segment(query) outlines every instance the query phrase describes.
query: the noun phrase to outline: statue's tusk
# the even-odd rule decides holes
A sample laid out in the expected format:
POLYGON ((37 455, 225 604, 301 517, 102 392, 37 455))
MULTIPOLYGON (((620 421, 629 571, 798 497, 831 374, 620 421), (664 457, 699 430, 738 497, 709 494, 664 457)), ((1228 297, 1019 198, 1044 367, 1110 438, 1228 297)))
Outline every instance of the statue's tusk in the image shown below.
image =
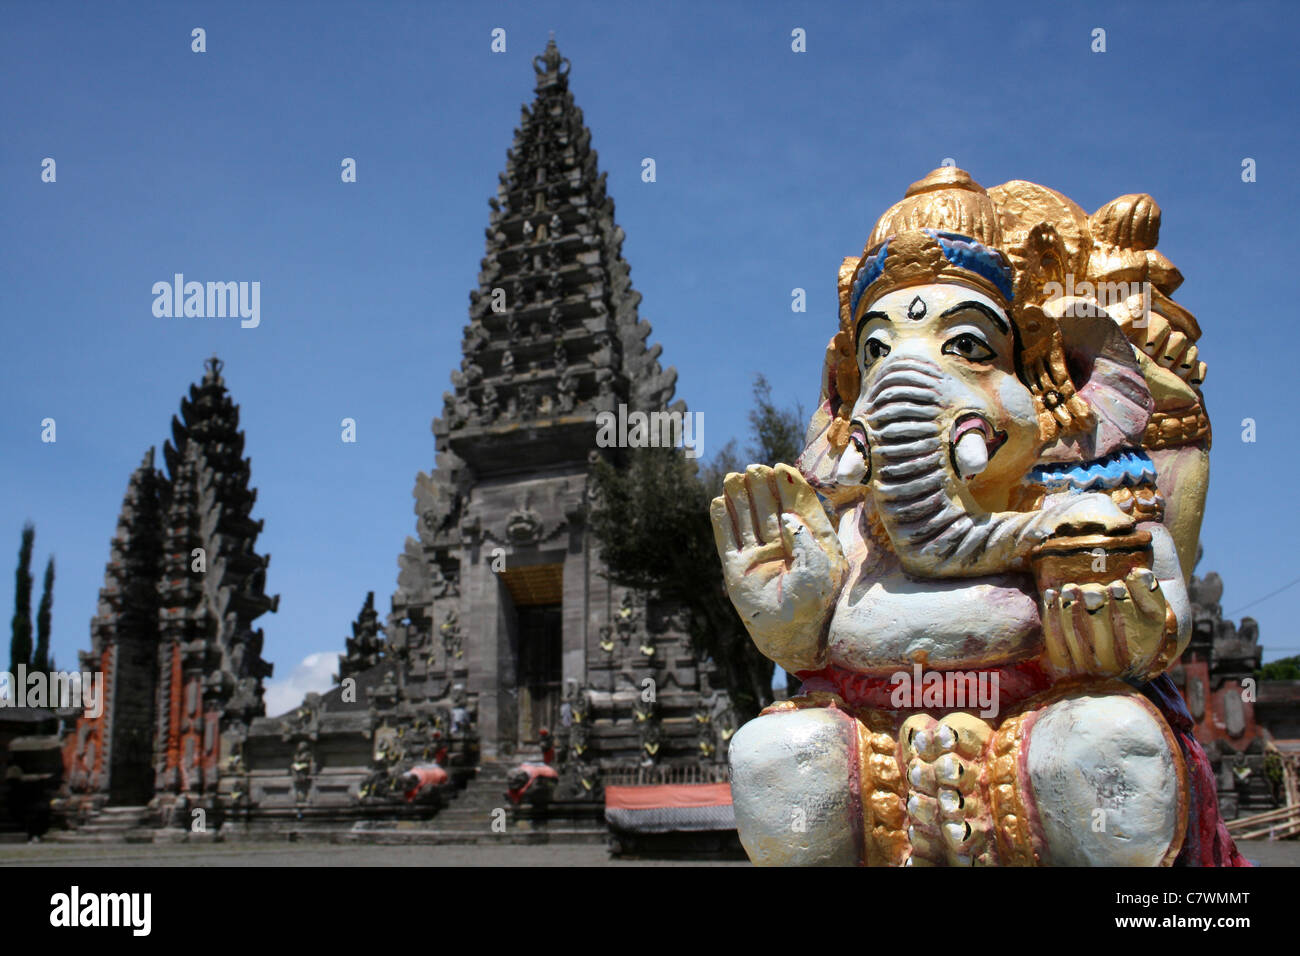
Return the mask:
POLYGON ((972 429, 965 432, 957 442, 954 449, 954 456, 959 476, 964 479, 972 478, 985 470, 989 461, 988 447, 984 433, 978 429, 972 429))
POLYGON ((837 484, 845 485, 855 485, 861 482, 866 473, 866 461, 852 441, 845 448, 837 468, 836 475, 837 484))
POLYGON ((867 457, 865 429, 860 423, 854 421, 849 441, 842 454, 835 475, 838 484, 846 486, 864 483, 870 472, 870 463, 867 457))

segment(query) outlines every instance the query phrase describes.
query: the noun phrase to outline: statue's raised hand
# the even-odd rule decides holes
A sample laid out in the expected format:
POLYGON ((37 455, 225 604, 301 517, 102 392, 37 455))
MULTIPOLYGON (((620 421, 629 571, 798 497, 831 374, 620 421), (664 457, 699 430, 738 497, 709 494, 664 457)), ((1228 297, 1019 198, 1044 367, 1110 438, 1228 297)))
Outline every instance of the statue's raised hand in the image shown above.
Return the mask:
POLYGON ((825 662, 824 625, 848 569, 840 543, 815 492, 794 467, 750 465, 743 474, 729 473, 724 482, 724 494, 712 501, 710 513, 728 592, 757 647, 789 672, 821 668, 825 662))

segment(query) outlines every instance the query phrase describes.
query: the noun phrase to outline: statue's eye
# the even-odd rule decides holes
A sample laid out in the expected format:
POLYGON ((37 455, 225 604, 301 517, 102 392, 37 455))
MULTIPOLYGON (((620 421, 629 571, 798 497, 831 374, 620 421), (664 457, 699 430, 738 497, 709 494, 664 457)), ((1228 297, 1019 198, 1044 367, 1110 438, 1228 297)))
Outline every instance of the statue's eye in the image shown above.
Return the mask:
POLYGON ((986 362, 996 357, 996 353, 986 343, 973 333, 963 333, 956 336, 944 344, 942 348, 942 353, 957 355, 973 362, 986 362))
POLYGON ((889 345, 877 338, 870 338, 865 343, 863 347, 863 368, 870 367, 875 361, 890 353, 890 349, 889 345))

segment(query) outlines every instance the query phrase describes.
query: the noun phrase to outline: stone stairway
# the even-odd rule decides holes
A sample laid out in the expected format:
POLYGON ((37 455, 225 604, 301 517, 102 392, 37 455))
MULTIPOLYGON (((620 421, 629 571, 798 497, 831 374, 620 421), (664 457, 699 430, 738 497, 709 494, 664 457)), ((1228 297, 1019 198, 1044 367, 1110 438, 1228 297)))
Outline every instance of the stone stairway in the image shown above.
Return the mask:
POLYGON ((97 811, 87 822, 74 830, 64 831, 53 830, 44 837, 49 842, 73 843, 148 843, 153 841, 153 834, 156 827, 156 815, 144 806, 106 806, 97 811))
MULTIPOLYGON (((506 796, 506 778, 518 759, 507 762, 484 762, 462 789, 452 791, 447 804, 432 815, 419 819, 364 820, 349 827, 347 823, 308 828, 292 823, 261 835, 211 834, 215 839, 236 840, 281 839, 347 843, 396 844, 515 844, 568 843, 604 844, 608 838, 601 804, 554 802, 543 815, 526 807, 517 809, 506 796)), ((159 829, 155 815, 143 806, 110 806, 101 809, 75 830, 51 831, 44 839, 62 843, 137 843, 191 841, 196 837, 187 831, 159 829)))
POLYGON ((497 809, 505 811, 508 820, 511 804, 505 794, 508 766, 498 763, 488 763, 480 766, 476 775, 465 787, 451 798, 449 804, 438 812, 432 822, 433 828, 441 832, 471 835, 501 836, 499 832, 494 833, 492 827, 494 816, 499 819, 501 814, 493 814, 497 809))
POLYGON ((608 832, 598 805, 583 804, 579 814, 568 812, 563 804, 552 804, 553 812, 541 817, 516 808, 506 796, 506 777, 517 761, 507 763, 485 762, 478 767, 475 775, 431 820, 418 826, 407 824, 376 824, 356 828, 349 835, 349 841, 377 843, 486 844, 584 843, 601 844, 607 842, 608 832), (499 822, 494 830, 494 821, 504 820, 504 830, 499 822))

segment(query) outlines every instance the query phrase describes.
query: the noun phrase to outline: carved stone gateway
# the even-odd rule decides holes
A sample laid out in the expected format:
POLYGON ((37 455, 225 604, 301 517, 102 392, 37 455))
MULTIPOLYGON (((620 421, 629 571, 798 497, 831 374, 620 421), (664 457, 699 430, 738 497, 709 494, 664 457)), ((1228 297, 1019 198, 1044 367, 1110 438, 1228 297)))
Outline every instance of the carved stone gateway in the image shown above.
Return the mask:
MULTIPOLYGON (((1122 195, 1090 216, 1059 192, 1019 180, 985 191, 963 171, 947 166, 916 183, 875 225, 862 255, 846 258, 839 270, 839 326, 826 349, 821 394, 797 468, 754 466, 728 477, 711 513, 729 592, 759 649, 805 682, 800 696, 772 706, 738 732, 731 748, 735 810, 742 841, 754 862, 773 864, 972 865, 1232 865, 1242 862, 1218 815, 1208 761, 1168 671, 1193 630, 1188 590, 1208 481, 1209 423, 1202 402, 1197 320, 1170 298, 1182 276, 1156 248, 1161 211, 1149 195, 1122 195)), ((1229 732, 1246 721, 1242 708, 1224 705, 1229 732)))
POLYGON ((188 826, 187 812, 203 810, 216 825, 223 811, 242 799, 242 742, 250 724, 263 714, 263 681, 273 669, 262 657, 263 632, 252 623, 278 607, 278 598, 264 593, 269 559, 254 550, 263 524, 251 516, 256 501, 236 405, 225 387, 222 362, 214 356, 205 363, 205 373, 181 402, 181 416, 172 418, 172 440, 164 445, 166 472, 156 468, 152 448, 130 478, 91 631, 92 650, 81 655, 83 669, 103 672, 107 692, 101 715, 79 717, 64 739, 66 786, 55 807, 65 818, 80 819, 106 805, 149 806, 156 821, 178 820, 188 826))

